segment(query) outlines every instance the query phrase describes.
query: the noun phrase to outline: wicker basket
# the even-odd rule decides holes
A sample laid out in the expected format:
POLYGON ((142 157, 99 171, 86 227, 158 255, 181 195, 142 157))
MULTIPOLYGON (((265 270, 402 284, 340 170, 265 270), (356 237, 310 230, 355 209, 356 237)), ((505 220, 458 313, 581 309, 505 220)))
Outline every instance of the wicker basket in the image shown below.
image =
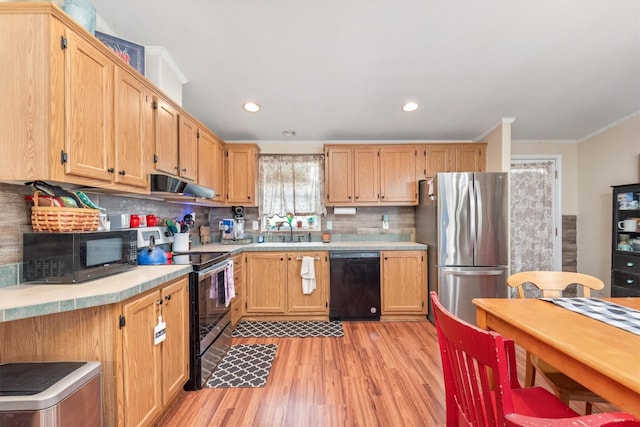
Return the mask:
POLYGON ((99 210, 87 208, 69 208, 49 206, 39 206, 39 191, 35 191, 33 199, 34 205, 31 209, 31 217, 33 230, 37 232, 60 232, 83 231, 94 231, 98 230, 99 218, 99 210))

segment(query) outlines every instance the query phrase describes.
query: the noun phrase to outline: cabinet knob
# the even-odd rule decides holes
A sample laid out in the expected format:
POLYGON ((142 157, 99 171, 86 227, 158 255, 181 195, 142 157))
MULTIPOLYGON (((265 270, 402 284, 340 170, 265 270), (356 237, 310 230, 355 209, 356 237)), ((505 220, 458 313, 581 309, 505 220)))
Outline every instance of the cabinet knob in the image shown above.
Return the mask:
POLYGON ((163 303, 163 301, 164 300, 161 299, 157 300, 157 304, 160 305, 164 304, 163 303))
POLYGON ((174 169, 179 171, 180 170, 179 166, 175 166, 174 169))
POLYGON ((634 283, 634 280, 632 279, 628 279, 627 278, 626 283, 630 285, 634 283))
POLYGON ((118 175, 125 176, 126 174, 125 170, 121 170, 118 172, 120 174, 118 175))
POLYGON ((165 295, 165 300, 170 301, 171 299, 171 295, 167 295, 166 297, 165 295))
POLYGON ((632 267, 634 266, 634 262, 627 262, 627 267, 632 267))
POLYGON ((108 168, 107 171, 109 173, 113 173, 115 172, 115 168, 111 167, 112 168, 108 168))
POLYGON ((183 167, 182 172, 186 172, 187 170, 188 169, 184 168, 183 167))

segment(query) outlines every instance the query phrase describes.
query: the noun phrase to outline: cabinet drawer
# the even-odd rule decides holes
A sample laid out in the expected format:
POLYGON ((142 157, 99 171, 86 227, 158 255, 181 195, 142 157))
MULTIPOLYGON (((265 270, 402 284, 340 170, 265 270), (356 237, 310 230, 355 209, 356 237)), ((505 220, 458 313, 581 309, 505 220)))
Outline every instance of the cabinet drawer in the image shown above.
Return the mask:
POLYGON ((611 288, 611 297, 640 297, 640 287, 633 288, 629 288, 612 285, 611 288))
POLYGON ((636 274, 632 274, 624 272, 614 271, 613 277, 613 281, 612 285, 628 288, 634 288, 640 290, 640 275, 636 274))
POLYGON ((640 257, 632 255, 615 255, 613 258, 613 269, 617 271, 630 273, 631 274, 640 274, 640 257))

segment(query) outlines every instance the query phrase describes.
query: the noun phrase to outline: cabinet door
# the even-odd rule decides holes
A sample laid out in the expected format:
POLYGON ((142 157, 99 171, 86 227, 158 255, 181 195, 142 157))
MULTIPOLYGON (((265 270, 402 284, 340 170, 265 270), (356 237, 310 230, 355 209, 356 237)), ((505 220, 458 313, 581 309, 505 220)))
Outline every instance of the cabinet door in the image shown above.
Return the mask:
POLYGON ((235 327, 244 314, 244 307, 246 299, 245 294, 245 268, 244 263, 245 255, 240 254, 233 257, 234 275, 234 287, 236 296, 232 300, 231 305, 232 327, 235 327))
POLYGON ((189 325, 188 279, 185 277, 164 287, 161 291, 162 304, 161 309, 163 320, 166 324, 166 340, 160 344, 162 349, 162 402, 166 403, 173 396, 182 391, 184 385, 188 379, 189 371, 189 325))
POLYGON ((329 147, 325 149, 325 181, 326 199, 327 203, 336 204, 353 203, 353 152, 351 148, 346 146, 341 147, 329 147))
POLYGON ((287 313, 314 314, 328 314, 328 261, 326 252, 298 252, 298 253, 287 253, 287 269, 288 273, 287 282, 287 313), (301 270, 303 257, 309 256, 314 259, 314 271, 316 283, 316 288, 309 294, 303 294, 301 270))
POLYGON ((122 69, 116 67, 115 77, 115 121, 114 125, 115 133, 115 182, 145 188, 149 185, 148 173, 151 168, 151 156, 153 148, 153 119, 152 100, 149 92, 141 82, 122 69))
POLYGON ((236 203, 244 205, 256 205, 255 194, 255 180, 257 163, 256 160, 257 151, 253 146, 241 145, 233 145, 227 145, 227 172, 228 170, 227 194, 226 203, 236 203))
POLYGON ((287 273, 286 254, 275 252, 265 252, 263 253, 251 253, 247 254, 246 273, 246 313, 264 313, 268 314, 273 313, 285 313, 285 305, 287 273))
POLYGON ((183 115, 179 115, 179 171, 178 175, 182 178, 195 182, 198 178, 197 174, 198 156, 198 129, 195 123, 187 117, 183 115))
POLYGON ((226 180, 225 147, 222 141, 214 140, 215 142, 213 157, 212 170, 213 179, 212 188, 216 190, 213 200, 220 202, 224 202, 225 198, 226 180))
POLYGON ((479 172, 486 171, 486 144, 477 143, 475 144, 452 144, 451 147, 453 165, 451 170, 458 172, 479 172))
POLYGON ((380 160, 381 202, 391 203, 402 202, 417 203, 417 184, 415 174, 417 152, 414 146, 402 146, 390 145, 380 147, 380 160))
POLYGON ((178 111, 165 100, 161 98, 157 98, 155 106, 155 154, 154 161, 156 170, 168 174, 177 175, 179 170, 178 149, 178 111))
POLYGON ((123 373, 124 400, 126 404, 124 408, 124 426, 135 426, 147 424, 159 414, 162 408, 161 381, 161 355, 159 346, 154 345, 154 328, 158 320, 160 296, 160 292, 156 291, 138 298, 123 306, 123 313, 126 323, 122 329, 123 349, 123 373))
POLYGON ((426 177, 432 177, 437 173, 451 171, 451 162, 450 149, 448 144, 429 144, 424 146, 426 154, 426 177))
POLYGON ((113 166, 113 135, 112 131, 113 115, 113 63, 97 49, 68 29, 65 31, 67 42, 65 61, 65 86, 66 90, 65 103, 65 150, 67 155, 64 173, 111 182, 113 166))
POLYGON ((198 141, 198 154, 197 158, 198 162, 198 184, 210 188, 215 189, 216 193, 223 190, 221 188, 217 188, 214 186, 215 176, 214 162, 216 153, 217 141, 207 132, 201 129, 198 141))
POLYGON ((354 164, 353 169, 354 197, 353 201, 357 203, 377 203, 380 199, 380 166, 379 155, 380 149, 377 147, 359 147, 353 148, 353 154, 354 164))
POLYGON ((381 253, 382 283, 382 314, 427 314, 427 293, 426 252, 422 251, 386 251, 381 253))

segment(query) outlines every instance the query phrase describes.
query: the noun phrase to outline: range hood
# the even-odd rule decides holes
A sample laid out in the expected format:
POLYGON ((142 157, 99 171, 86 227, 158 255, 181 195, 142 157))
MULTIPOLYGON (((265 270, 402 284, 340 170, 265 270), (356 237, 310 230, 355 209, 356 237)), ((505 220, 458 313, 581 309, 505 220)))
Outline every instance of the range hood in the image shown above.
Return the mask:
POLYGON ((211 199, 215 198, 216 190, 183 181, 177 178, 166 175, 152 174, 150 177, 150 186, 151 194, 162 196, 166 199, 181 200, 188 201, 186 200, 196 198, 205 199, 211 199))

